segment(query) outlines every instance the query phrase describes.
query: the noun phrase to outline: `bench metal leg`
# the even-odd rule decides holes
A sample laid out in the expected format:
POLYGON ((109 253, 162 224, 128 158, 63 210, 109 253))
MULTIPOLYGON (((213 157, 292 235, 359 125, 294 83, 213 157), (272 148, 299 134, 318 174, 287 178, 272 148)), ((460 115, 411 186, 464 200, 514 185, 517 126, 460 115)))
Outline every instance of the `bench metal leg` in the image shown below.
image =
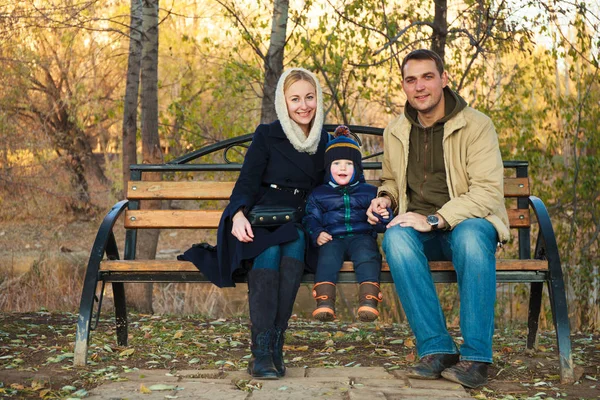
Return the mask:
POLYGON ((128 332, 128 326, 126 304, 125 291, 123 282, 114 282, 112 283, 114 298, 115 313, 116 323, 117 341, 118 345, 123 346, 127 346, 128 332))
POLYGON ((97 286, 97 275, 88 267, 84 283, 80 304, 80 308, 77 323, 77 327, 74 354, 74 366, 85 366, 87 362, 87 354, 92 315, 94 305, 96 288, 97 286))
POLYGON ((548 283, 548 287, 550 296, 550 300, 557 338, 559 357, 561 383, 573 383, 575 379, 574 374, 570 336, 570 326, 567 305, 566 295, 563 278, 559 280, 555 279, 548 283))
POLYGON ((570 326, 565 288, 560 258, 553 228, 548 214, 547 209, 541 200, 535 196, 530 196, 529 201, 536 215, 539 225, 539 232, 535 252, 535 259, 548 259, 549 276, 548 289, 552 311, 553 319, 557 337, 561 383, 565 384, 574 382, 574 369, 572 357, 570 335, 570 326))
POLYGON ((528 326, 527 349, 533 349, 537 344, 537 334, 542 301, 543 282, 532 282, 530 286, 529 313, 528 311, 528 326))

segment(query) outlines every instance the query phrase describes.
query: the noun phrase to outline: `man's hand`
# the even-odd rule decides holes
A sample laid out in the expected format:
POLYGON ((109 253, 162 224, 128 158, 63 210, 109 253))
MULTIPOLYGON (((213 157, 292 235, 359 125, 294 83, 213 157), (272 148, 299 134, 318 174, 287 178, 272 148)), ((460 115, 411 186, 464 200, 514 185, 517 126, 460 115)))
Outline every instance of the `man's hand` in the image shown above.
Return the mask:
POLYGON ((387 196, 382 196, 373 199, 369 207, 366 212, 368 219, 368 223, 372 225, 379 223, 379 218, 373 213, 377 213, 383 217, 389 216, 387 209, 392 204, 391 199, 387 196))
POLYGON ((320 246, 321 246, 328 242, 332 240, 332 236, 328 233, 324 231, 322 232, 321 232, 317 238, 316 243, 320 246))
POLYGON ((232 221, 233 225, 231 233, 235 237, 242 242, 252 242, 254 236, 251 225, 241 209, 233 216, 232 221))
MULTIPOLYGON (((420 232, 428 232, 432 231, 432 226, 427 223, 427 217, 423 215, 416 213, 412 212, 408 212, 397 216, 387 225, 387 228, 397 225, 404 227, 411 227, 420 232)), ((439 219, 438 229, 442 229, 445 228, 446 224, 445 220, 438 214, 436 214, 439 219)))

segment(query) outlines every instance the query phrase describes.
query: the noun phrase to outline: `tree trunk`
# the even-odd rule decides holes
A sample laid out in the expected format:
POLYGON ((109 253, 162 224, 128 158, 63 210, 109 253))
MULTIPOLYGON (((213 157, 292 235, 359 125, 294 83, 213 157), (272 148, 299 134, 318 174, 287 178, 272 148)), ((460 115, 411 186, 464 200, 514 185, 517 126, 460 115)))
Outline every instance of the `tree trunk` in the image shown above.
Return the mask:
MULTIPOLYGON (((154 164, 163 162, 163 158, 158 133, 158 96, 157 92, 158 80, 158 0, 143 0, 143 16, 142 29, 144 33, 142 40, 141 85, 142 150, 143 163, 149 163, 154 164)), ((152 283, 129 285, 128 292, 129 304, 139 311, 146 313, 152 313, 152 283)), ((138 235, 138 242, 137 259, 155 259, 159 233, 159 230, 139 230, 138 235)), ((161 209, 161 201, 143 201, 141 208, 150 209, 161 209)), ((161 180, 160 173, 154 174, 144 174, 144 180, 161 180)))
POLYGON ((445 61, 445 49, 448 29, 447 24, 447 0, 434 0, 435 6, 435 11, 433 23, 434 27, 431 48, 431 50, 437 53, 441 57, 442 61, 445 61))
POLYGON ((129 165, 137 163, 137 146, 136 142, 137 128, 137 114, 139 90, 142 46, 142 0, 131 0, 130 35, 129 51, 126 84, 126 89, 124 101, 124 112, 122 132, 122 160, 123 182, 123 197, 125 197, 130 174, 129 165))
POLYGON ((263 89, 263 93, 261 115, 261 123, 269 123, 277 119, 274 102, 277 84, 283 70, 284 49, 286 40, 286 35, 289 4, 289 0, 275 0, 274 5, 270 43, 266 57, 264 61, 265 75, 263 89))

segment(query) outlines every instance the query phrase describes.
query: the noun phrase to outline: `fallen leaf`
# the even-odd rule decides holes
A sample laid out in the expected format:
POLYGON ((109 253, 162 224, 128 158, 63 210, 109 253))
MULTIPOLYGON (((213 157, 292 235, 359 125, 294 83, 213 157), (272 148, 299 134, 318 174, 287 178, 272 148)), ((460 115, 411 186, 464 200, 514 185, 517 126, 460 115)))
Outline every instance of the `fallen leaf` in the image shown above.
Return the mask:
POLYGON ((153 392, 143 384, 141 384, 140 387, 140 393, 145 394, 149 394, 153 392))
POLYGON ((152 391, 156 391, 175 390, 176 388, 176 386, 172 385, 160 384, 154 384, 156 385, 152 385, 148 388, 152 391))
POLYGON ((174 339, 178 339, 182 337, 183 336, 183 332, 182 330, 178 330, 173 336, 174 339))
POLYGON ((125 350, 124 350, 121 352, 119 354, 120 357, 127 357, 133 354, 135 350, 134 348, 130 348, 125 350))

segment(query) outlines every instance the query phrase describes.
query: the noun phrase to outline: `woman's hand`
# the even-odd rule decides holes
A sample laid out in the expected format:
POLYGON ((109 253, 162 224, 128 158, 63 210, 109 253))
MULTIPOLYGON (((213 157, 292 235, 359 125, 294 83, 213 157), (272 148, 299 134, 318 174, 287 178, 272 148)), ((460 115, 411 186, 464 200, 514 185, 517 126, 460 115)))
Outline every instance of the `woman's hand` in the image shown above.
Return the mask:
POLYGON ((232 221, 233 224, 231 233, 235 237, 242 242, 252 242, 254 237, 251 225, 241 209, 233 216, 232 221))
POLYGON ((324 231, 322 232, 321 232, 317 238, 316 243, 320 246, 321 246, 328 242, 332 240, 332 235, 324 231))

